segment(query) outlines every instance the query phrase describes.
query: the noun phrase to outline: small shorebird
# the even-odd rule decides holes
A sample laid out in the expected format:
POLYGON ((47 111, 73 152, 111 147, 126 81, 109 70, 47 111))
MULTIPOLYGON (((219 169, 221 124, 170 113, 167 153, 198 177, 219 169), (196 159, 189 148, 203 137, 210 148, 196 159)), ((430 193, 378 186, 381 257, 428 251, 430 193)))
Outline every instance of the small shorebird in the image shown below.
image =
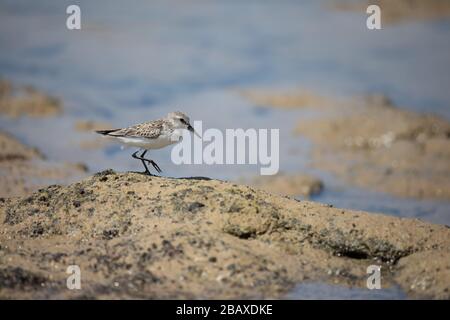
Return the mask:
POLYGON ((190 123, 189 117, 183 113, 178 111, 176 112, 171 112, 164 118, 134 125, 125 128, 108 130, 98 130, 96 132, 105 136, 114 138, 124 145, 141 148, 133 153, 132 157, 141 161, 145 169, 145 173, 151 175, 146 163, 147 162, 151 164, 159 174, 161 171, 160 167, 152 160, 144 157, 148 150, 162 148, 174 143, 178 142, 181 136, 179 132, 180 129, 187 129, 200 137, 194 130, 190 123), (139 156, 138 151, 143 151, 139 156))

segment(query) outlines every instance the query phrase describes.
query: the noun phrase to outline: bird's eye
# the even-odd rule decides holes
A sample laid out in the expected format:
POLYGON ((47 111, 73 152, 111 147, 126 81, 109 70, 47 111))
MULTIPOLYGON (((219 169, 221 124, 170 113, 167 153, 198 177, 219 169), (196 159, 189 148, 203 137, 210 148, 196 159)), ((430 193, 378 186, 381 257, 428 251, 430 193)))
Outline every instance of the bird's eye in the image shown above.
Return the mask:
POLYGON ((184 124, 186 124, 186 121, 184 119, 180 119, 180 121, 184 124))

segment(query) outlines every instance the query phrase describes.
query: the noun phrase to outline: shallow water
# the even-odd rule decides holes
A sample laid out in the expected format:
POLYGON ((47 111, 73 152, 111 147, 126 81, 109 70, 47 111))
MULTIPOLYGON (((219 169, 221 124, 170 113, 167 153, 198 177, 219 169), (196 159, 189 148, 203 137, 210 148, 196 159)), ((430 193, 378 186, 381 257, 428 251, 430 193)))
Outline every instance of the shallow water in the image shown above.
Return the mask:
MULTIPOLYGON (((386 26, 380 31, 370 31, 365 28, 365 14, 338 12, 326 8, 327 2, 306 1, 228 2, 208 1, 137 1, 130 6, 121 1, 80 1, 83 28, 78 32, 65 29, 65 9, 70 1, 30 1, 2 0, 0 6, 0 45, 7 50, 0 50, 0 75, 19 83, 33 85, 63 99, 65 111, 61 117, 40 120, 23 118, 18 120, 0 119, 0 126, 31 145, 36 146, 52 160, 84 161, 92 172, 112 167, 118 170, 140 170, 140 164, 130 158, 129 152, 113 144, 98 150, 84 150, 79 147, 81 141, 92 138, 92 134, 74 132, 74 121, 89 119, 109 122, 119 127, 148 119, 158 118, 175 109, 182 109, 194 119, 202 119, 204 128, 280 128, 280 169, 284 172, 312 172, 325 180, 326 192, 313 199, 342 207, 376 211, 401 216, 418 217, 433 222, 450 224, 449 202, 406 200, 346 186, 326 174, 308 169, 309 142, 291 136, 296 119, 308 116, 306 111, 284 111, 261 108, 244 99, 237 93, 238 89, 260 87, 272 89, 301 87, 341 96, 377 92, 387 94, 396 104, 416 110, 431 112, 450 118, 450 62, 450 21, 404 23, 396 26, 386 26)), ((204 165, 176 166, 169 161, 170 148, 152 154, 168 176, 201 175, 224 179, 231 179, 258 174, 259 168, 252 166, 208 166, 204 165)))
POLYGON ((341 300, 352 300, 356 299, 373 300, 407 299, 407 297, 401 289, 397 287, 384 288, 371 290, 364 288, 347 287, 338 285, 332 285, 319 282, 311 282, 309 283, 304 283, 297 286, 287 295, 286 299, 299 299, 303 300, 314 299, 341 300))
MULTIPOLYGON (((59 97, 64 101, 64 114, 55 118, 39 119, 22 118, 15 120, 0 118, 0 126, 30 145, 37 147, 53 161, 85 162, 92 172, 112 167, 117 170, 141 170, 140 164, 129 157, 132 150, 122 151, 119 146, 112 144, 97 150, 84 150, 78 146, 81 141, 92 138, 92 134, 75 132, 74 121, 87 119, 109 122, 119 127, 144 120, 158 118, 173 110, 180 109, 195 119, 202 119, 204 128, 280 128, 280 171, 313 173, 324 179, 326 187, 324 193, 312 199, 341 207, 379 212, 398 216, 415 217, 432 222, 450 224, 449 202, 443 201, 424 201, 404 199, 350 187, 323 172, 308 168, 310 142, 291 135, 297 118, 307 116, 306 112, 265 109, 245 100, 237 93, 238 89, 260 87, 272 89, 301 88, 342 96, 377 92, 387 94, 396 104, 418 111, 432 112, 450 119, 450 20, 423 23, 409 22, 394 26, 386 26, 380 31, 368 31, 365 26, 365 14, 338 12, 327 9, 325 1, 196 1, 134 1, 130 4, 123 1, 77 1, 82 10, 82 31, 70 31, 65 28, 66 8, 72 1, 33 1, 1 0, 0 8, 0 75, 19 84, 31 84, 44 91, 59 97)), ((153 152, 152 157, 169 176, 206 176, 222 179, 233 179, 258 174, 259 168, 252 166, 176 166, 170 162, 170 149, 153 152)), ((349 292, 318 284, 309 286, 306 292, 336 294, 341 297, 354 296, 365 297, 365 293, 357 290, 349 292)))

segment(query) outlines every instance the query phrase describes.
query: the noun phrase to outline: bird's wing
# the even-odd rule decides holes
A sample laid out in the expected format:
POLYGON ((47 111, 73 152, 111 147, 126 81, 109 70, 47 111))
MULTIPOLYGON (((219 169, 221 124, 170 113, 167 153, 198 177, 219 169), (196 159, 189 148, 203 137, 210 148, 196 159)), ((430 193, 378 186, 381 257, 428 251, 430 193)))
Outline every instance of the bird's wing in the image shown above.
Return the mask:
POLYGON ((134 125, 129 127, 117 130, 108 134, 108 135, 112 136, 125 137, 123 136, 130 137, 141 137, 151 139, 157 138, 160 134, 163 128, 163 120, 156 120, 154 121, 148 122, 134 125))

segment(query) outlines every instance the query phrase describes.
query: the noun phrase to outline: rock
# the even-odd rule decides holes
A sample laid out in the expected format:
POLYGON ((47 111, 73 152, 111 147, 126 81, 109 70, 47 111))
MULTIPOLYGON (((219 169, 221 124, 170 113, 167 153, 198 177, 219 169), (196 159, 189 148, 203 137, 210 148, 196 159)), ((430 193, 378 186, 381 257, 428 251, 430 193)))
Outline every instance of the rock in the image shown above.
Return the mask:
POLYGON ((0 162, 4 162, 11 161, 20 160, 43 159, 43 156, 39 152, 39 151, 33 148, 27 146, 21 143, 10 135, 4 132, 0 131, 0 162))
POLYGON ((319 194, 323 189, 323 184, 321 180, 310 175, 298 174, 291 175, 283 174, 278 174, 273 176, 259 176, 249 180, 247 184, 244 180, 243 183, 244 183, 269 192, 289 196, 299 196, 308 197, 319 194))
POLYGON ((0 80, 0 113, 13 118, 16 118, 24 115, 34 117, 43 117, 56 115, 61 113, 62 111, 61 103, 59 99, 52 97, 41 92, 30 86, 14 86, 8 81, 4 80, 0 80))
POLYGON ((10 135, 4 132, 0 131, 0 197, 4 197, 23 196, 44 186, 50 184, 67 182, 74 178, 78 179, 85 175, 87 171, 87 167, 83 164, 77 163, 49 163, 41 153, 37 149, 26 146, 10 135))
POLYGON ((95 130, 109 129, 113 128, 111 124, 106 122, 98 122, 90 120, 77 120, 74 126, 75 130, 79 132, 83 132, 94 133, 95 130))
POLYGON ((437 157, 441 157, 446 159, 450 159, 450 139, 448 138, 444 138, 440 137, 442 138, 431 138, 425 141, 425 148, 424 152, 429 154, 433 154, 437 157))
POLYGON ((398 285, 411 297, 450 298, 448 271, 450 267, 450 231, 448 227, 414 220, 340 209, 307 201, 300 201, 221 181, 191 178, 179 179, 148 176, 137 173, 118 173, 108 170, 67 186, 50 186, 23 198, 3 199, 0 214, 0 298, 281 298, 299 282, 315 280, 354 286, 365 287, 367 278, 366 269, 371 264, 382 265, 382 286, 398 285), (79 265, 81 272, 81 290, 68 290, 66 285, 68 265, 79 265), (425 259, 433 264, 424 264, 425 259))
POLYGON ((404 197, 450 199, 450 180, 447 178, 450 174, 450 123, 444 119, 429 115, 424 115, 399 109, 389 104, 382 104, 360 101, 358 110, 353 108, 351 112, 335 117, 325 117, 307 122, 303 121, 298 124, 296 132, 310 138, 315 144, 313 155, 315 167, 330 171, 347 182, 362 187, 371 188, 377 191, 385 192, 404 197))
MULTIPOLYGON (((267 92, 262 95, 250 91, 244 96, 257 105, 279 108, 309 108, 320 110, 315 117, 300 120, 295 129, 296 134, 304 136, 313 142, 312 166, 317 169, 329 171, 346 182, 358 186, 403 197, 435 199, 450 199, 450 123, 445 119, 432 115, 418 113, 398 108, 386 97, 382 95, 357 96, 348 98, 340 97, 327 97, 311 93, 306 96, 316 98, 314 103, 308 103, 303 90, 287 93, 267 92)), ((279 185, 277 182, 274 186, 276 193, 279 185)), ((288 190, 283 190, 279 193, 289 194, 288 190)), ((293 177, 288 185, 292 185, 293 177)))
POLYGON ((396 24, 411 21, 431 21, 450 17, 450 3, 445 0, 430 0, 426 1, 418 0, 398 0, 394 1, 384 0, 374 0, 358 2, 346 0, 342 0, 338 2, 333 2, 333 8, 340 10, 350 11, 365 12, 365 11, 369 5, 378 5, 382 11, 382 24, 396 24))
POLYGON ((104 122, 100 122, 89 120, 79 120, 75 122, 74 129, 78 132, 87 136, 79 142, 79 148, 86 150, 94 150, 105 147, 110 141, 103 136, 101 136, 95 133, 95 130, 99 130, 110 129, 113 127, 110 123, 104 122))
POLYGON ((255 89, 251 90, 239 91, 240 95, 252 102, 257 106, 268 107, 273 107, 283 109, 291 109, 307 107, 323 107, 332 102, 326 97, 306 90, 300 89, 294 92, 272 93, 262 89, 255 89))

